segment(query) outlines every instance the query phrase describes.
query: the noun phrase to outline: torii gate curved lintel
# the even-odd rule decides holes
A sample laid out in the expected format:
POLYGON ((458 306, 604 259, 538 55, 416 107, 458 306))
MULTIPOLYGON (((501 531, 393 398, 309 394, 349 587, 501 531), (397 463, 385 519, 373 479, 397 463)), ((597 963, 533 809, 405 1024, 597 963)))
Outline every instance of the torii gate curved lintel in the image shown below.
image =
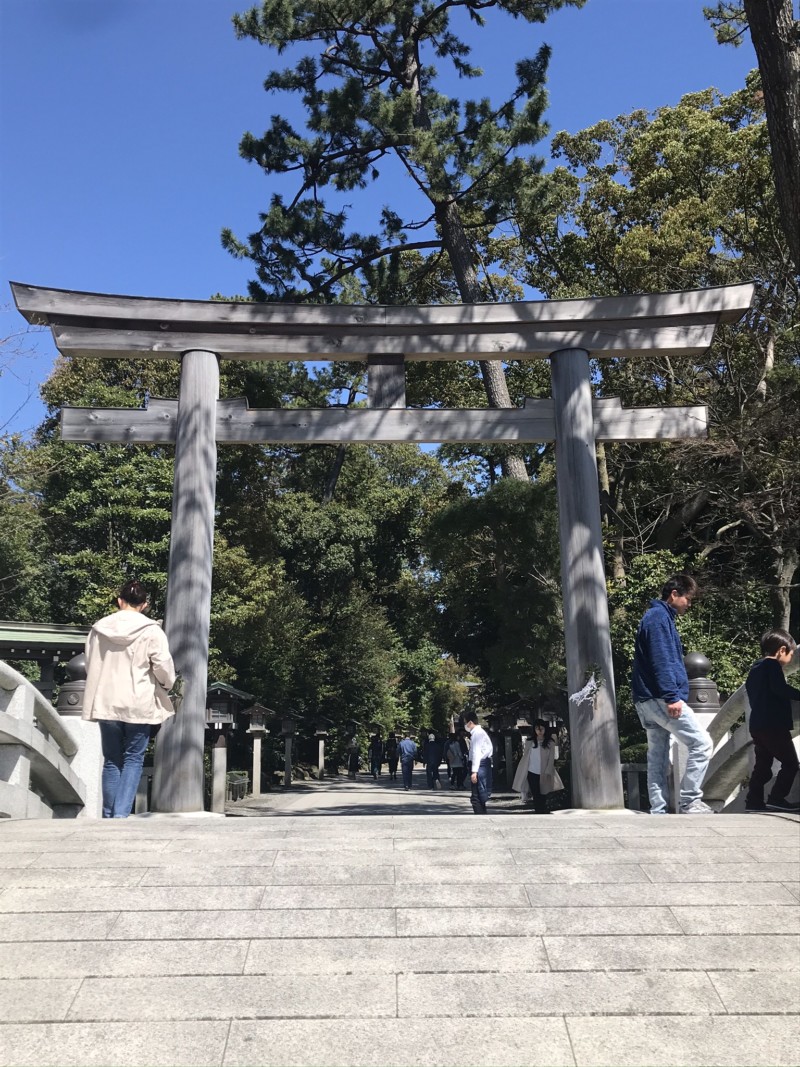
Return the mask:
POLYGON ((169 300, 68 291, 11 283, 16 305, 28 322, 50 326, 61 353, 77 356, 182 360, 179 402, 151 400, 148 410, 63 409, 62 434, 67 441, 176 442, 176 455, 166 616, 167 635, 187 684, 182 713, 162 729, 156 750, 155 808, 162 811, 201 811, 204 805, 202 756, 206 691, 217 442, 300 441, 307 443, 350 441, 555 441, 568 685, 571 694, 582 687, 590 670, 599 670, 602 683, 593 701, 570 705, 573 801, 578 808, 620 808, 623 801, 596 464, 595 441, 694 437, 706 434, 705 407, 623 410, 616 401, 591 398, 590 359, 648 355, 694 356, 710 347, 717 323, 737 321, 752 304, 753 284, 669 293, 571 300, 414 307, 301 305, 169 300), (368 367, 369 411, 248 411, 246 401, 218 401, 218 358, 254 360, 366 360, 368 367), (550 358, 552 369, 552 400, 527 401, 522 409, 463 411, 405 409, 404 360, 550 358))

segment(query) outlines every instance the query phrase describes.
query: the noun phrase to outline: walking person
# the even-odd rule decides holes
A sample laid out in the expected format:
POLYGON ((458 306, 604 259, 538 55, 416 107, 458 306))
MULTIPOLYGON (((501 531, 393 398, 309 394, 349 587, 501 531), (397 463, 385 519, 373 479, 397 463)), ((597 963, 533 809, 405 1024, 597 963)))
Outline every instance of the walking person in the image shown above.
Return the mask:
POLYGON ((488 801, 492 792, 492 762, 493 746, 488 734, 477 722, 477 716, 471 712, 465 712, 463 716, 464 726, 470 736, 469 757, 471 772, 471 802, 474 814, 486 814, 488 801))
POLYGON ((167 691, 175 684, 176 674, 165 633, 158 622, 147 617, 148 595, 141 582, 132 579, 123 585, 116 599, 119 610, 99 620, 90 630, 85 647, 87 673, 82 718, 99 723, 103 758, 102 785, 102 818, 127 818, 131 812, 142 771, 144 756, 153 729, 175 713, 167 691))
POLYGON ((547 795, 565 788, 555 768, 555 745, 547 723, 539 718, 534 721, 534 734, 525 743, 522 756, 516 769, 512 785, 513 791, 520 792, 523 802, 528 794, 533 798, 535 814, 550 814, 546 800, 547 795))
POLYGON ((360 759, 360 750, 357 738, 353 735, 348 742, 346 748, 348 764, 348 778, 355 780, 359 769, 360 759))
POLYGON ((433 790, 437 788, 441 788, 441 784, 439 770, 443 754, 443 747, 441 742, 437 740, 436 735, 432 733, 428 735, 428 739, 423 748, 423 763, 425 767, 428 789, 433 790))
POLYGON ((397 781, 397 769, 399 757, 399 744, 396 736, 393 731, 387 738, 385 749, 385 754, 388 767, 389 779, 393 781, 397 781))
POLYGON ((380 776, 381 772, 384 755, 384 746, 380 735, 377 733, 372 736, 369 746, 370 771, 375 781, 380 776))
POLYGON ((686 769, 680 784, 678 809, 681 814, 713 814, 714 810, 702 801, 702 787, 713 748, 712 740, 687 703, 689 687, 684 661, 684 651, 676 625, 676 618, 687 612, 697 594, 697 585, 690 575, 679 574, 670 578, 663 587, 660 600, 654 600, 640 622, 636 637, 632 676, 632 693, 637 713, 648 737, 647 776, 651 814, 662 815, 668 811, 669 745, 672 735, 689 749, 686 769))
POLYGON ((788 685, 783 669, 791 663, 797 647, 794 639, 786 630, 776 629, 763 634, 760 644, 762 657, 751 669, 745 682, 750 708, 749 731, 753 739, 755 760, 746 798, 746 811, 751 812, 767 811, 798 812, 800 806, 787 800, 798 770, 798 755, 792 739, 792 701, 800 701, 800 690, 788 685), (780 762, 780 769, 773 783, 769 797, 764 802, 764 788, 772 777, 773 759, 780 762))
POLYGON ((451 784, 453 789, 462 789, 466 772, 465 759, 461 744, 456 734, 453 734, 446 748, 445 756, 451 773, 451 784))
POLYGON ((413 741, 409 732, 407 732, 404 738, 400 743, 398 748, 401 766, 402 777, 404 788, 407 791, 411 789, 413 785, 413 767, 417 756, 418 750, 416 743, 413 741))

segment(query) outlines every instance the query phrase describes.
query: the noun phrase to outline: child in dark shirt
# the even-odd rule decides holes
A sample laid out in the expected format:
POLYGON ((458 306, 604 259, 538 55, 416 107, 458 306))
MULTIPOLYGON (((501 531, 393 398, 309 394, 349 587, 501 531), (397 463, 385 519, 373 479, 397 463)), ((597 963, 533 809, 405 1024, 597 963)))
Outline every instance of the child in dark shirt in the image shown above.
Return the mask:
POLYGON ((745 683, 751 710, 749 728, 754 743, 755 761, 746 800, 747 812, 771 810, 796 813, 800 806, 788 801, 787 797, 798 770, 798 755, 792 740, 792 700, 800 701, 800 691, 787 684, 783 668, 791 662, 797 646, 795 641, 786 630, 773 630, 764 634, 761 639, 762 658, 751 669, 745 683), (769 798, 764 803, 764 787, 772 777, 773 760, 779 760, 781 767, 773 784, 769 798))

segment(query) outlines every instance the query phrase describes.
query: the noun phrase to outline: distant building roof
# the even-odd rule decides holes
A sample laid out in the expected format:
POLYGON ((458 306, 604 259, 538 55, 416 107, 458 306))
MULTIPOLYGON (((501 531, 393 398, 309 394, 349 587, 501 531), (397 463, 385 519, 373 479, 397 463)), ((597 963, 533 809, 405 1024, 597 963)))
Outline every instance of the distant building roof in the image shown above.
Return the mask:
POLYGON ((66 660, 84 651, 85 644, 90 628, 72 625, 8 621, 0 621, 0 658, 23 660, 48 660, 55 657, 66 660))

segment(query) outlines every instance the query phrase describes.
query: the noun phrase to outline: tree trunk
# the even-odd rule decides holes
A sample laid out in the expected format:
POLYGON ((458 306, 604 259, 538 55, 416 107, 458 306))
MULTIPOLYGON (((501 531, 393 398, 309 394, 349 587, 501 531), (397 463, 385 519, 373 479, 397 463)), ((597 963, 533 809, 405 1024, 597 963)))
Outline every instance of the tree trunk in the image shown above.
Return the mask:
POLYGON ((791 600, 790 591, 793 579, 800 565, 800 553, 797 547, 788 548, 778 547, 774 550, 776 557, 774 568, 777 584, 771 591, 771 598, 773 610, 773 623, 778 628, 788 630, 790 625, 791 607, 791 600))
MULTIPOLYGON (((438 198, 430 191, 440 183, 433 181, 434 175, 428 174, 426 191, 433 206, 443 245, 451 264, 462 301, 466 303, 481 302, 483 294, 475 268, 475 255, 473 247, 466 234, 460 212, 454 198, 457 190, 451 190, 449 197, 438 198)), ((407 89, 415 95, 414 125, 419 129, 430 131, 431 125, 424 100, 420 76, 421 64, 419 55, 415 48, 409 46, 405 56, 404 80, 407 89)), ((484 387, 491 408, 513 408, 501 360, 479 361, 484 387)), ((528 474, 522 457, 509 450, 501 458, 501 467, 504 476, 527 482, 528 474)))
MULTIPOLYGON (((451 201, 445 204, 436 205, 436 214, 442 235, 443 244, 451 263, 462 300, 466 303, 480 302, 482 294, 474 265, 474 253, 467 237, 457 205, 451 201)), ((490 407, 499 408, 513 408, 501 360, 482 360, 479 364, 485 389, 490 407)), ((522 457, 509 451, 501 458, 501 466, 504 476, 527 482, 528 474, 522 457)))
POLYGON ((753 45, 757 56, 763 89, 767 124, 770 139, 777 197, 781 220, 795 268, 800 272, 800 21, 794 20, 792 0, 743 0, 753 45))

